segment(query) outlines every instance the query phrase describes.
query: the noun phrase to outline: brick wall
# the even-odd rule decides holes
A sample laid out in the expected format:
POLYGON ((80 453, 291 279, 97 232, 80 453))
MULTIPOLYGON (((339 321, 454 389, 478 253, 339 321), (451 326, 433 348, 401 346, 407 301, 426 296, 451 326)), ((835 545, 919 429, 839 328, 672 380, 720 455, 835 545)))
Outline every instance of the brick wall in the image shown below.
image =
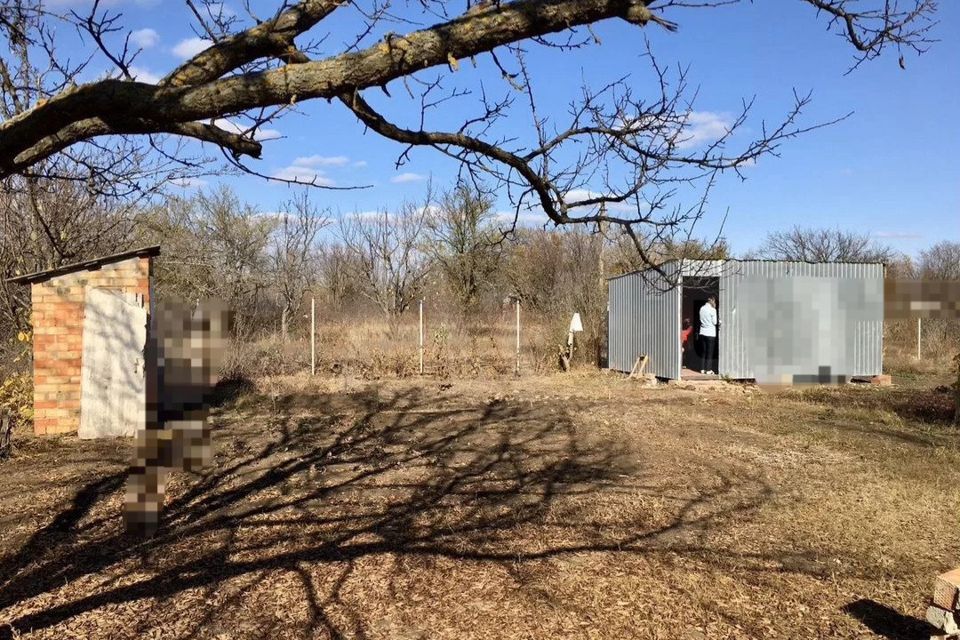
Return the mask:
POLYGON ((106 288, 141 294, 149 310, 151 258, 135 257, 90 271, 81 271, 56 277, 32 285, 32 314, 34 365, 34 430, 37 435, 44 435, 77 432, 80 420, 82 340, 85 296, 88 288, 106 288))

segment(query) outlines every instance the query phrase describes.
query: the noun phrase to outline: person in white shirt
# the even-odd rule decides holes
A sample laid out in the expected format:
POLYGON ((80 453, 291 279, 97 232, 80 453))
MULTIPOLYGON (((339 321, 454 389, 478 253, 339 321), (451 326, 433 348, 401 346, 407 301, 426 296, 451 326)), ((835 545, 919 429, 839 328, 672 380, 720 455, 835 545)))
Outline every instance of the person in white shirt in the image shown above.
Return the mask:
POLYGON ((700 324, 699 329, 702 356, 701 373, 714 373, 715 363, 718 318, 716 308, 716 296, 710 296, 705 304, 700 308, 699 315, 700 324))

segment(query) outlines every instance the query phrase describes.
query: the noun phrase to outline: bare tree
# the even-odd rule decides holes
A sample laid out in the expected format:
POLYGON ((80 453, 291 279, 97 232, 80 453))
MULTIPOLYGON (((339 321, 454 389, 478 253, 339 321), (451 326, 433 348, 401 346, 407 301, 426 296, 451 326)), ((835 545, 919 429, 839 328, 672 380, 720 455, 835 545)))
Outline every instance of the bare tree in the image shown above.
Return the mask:
POLYGON ((512 295, 522 299, 525 309, 541 314, 555 316, 570 310, 571 302, 568 298, 569 291, 564 292, 564 273, 567 269, 563 232, 544 229, 518 229, 515 234, 515 243, 505 261, 504 274, 512 295))
MULTIPOLYGON (((182 138, 171 139, 162 129, 120 132, 110 138, 87 137, 73 140, 69 144, 48 146, 58 134, 46 138, 46 150, 13 171, 0 171, 3 190, 10 192, 34 189, 33 181, 40 178, 73 182, 90 194, 117 198, 152 195, 168 181, 188 178, 205 172, 202 158, 188 152, 182 138)), ((76 57, 60 53, 57 46, 61 30, 85 29, 74 14, 60 15, 48 9, 47 4, 37 0, 4 0, 0 5, 0 35, 6 42, 0 53, 0 113, 4 120, 0 130, 7 132, 23 119, 66 96, 81 90, 80 79, 91 71, 92 51, 76 57)), ((119 31, 118 16, 100 14, 105 21, 100 36, 119 31)), ((109 76, 92 85, 113 82, 109 76)), ((99 2, 94 2, 92 12, 99 12, 99 2)), ((127 56, 129 48, 127 39, 123 46, 127 56)))
POLYGON ((408 309, 420 292, 433 264, 423 246, 423 234, 432 197, 428 194, 423 203, 405 202, 393 214, 386 209, 376 212, 346 216, 341 219, 341 237, 344 245, 354 257, 359 271, 357 276, 363 284, 363 292, 383 313, 391 322, 408 309))
MULTIPOLYGON (((117 135, 112 140, 87 140, 53 155, 46 156, 22 171, 4 174, 0 181, 0 347, 5 350, 11 332, 26 331, 30 307, 29 288, 3 282, 8 277, 59 266, 128 248, 134 239, 134 219, 141 203, 161 189, 168 181, 190 177, 201 171, 183 151, 182 143, 149 136, 142 140, 117 135)), ((73 30, 75 26, 46 11, 41 3, 24 0, 6 0, 0 4, 0 36, 7 46, 0 48, 0 115, 6 128, 55 96, 72 90, 84 72, 89 72, 89 55, 71 59, 58 51, 57 27, 73 30)))
MULTIPOLYGON (((187 2, 198 30, 212 44, 153 85, 135 80, 136 56, 118 13, 96 1, 88 12, 52 13, 38 1, 4 3, 4 19, 25 11, 45 25, 71 25, 80 29, 89 48, 114 67, 118 76, 76 86, 68 82, 43 92, 0 126, 0 177, 43 172, 45 160, 56 162, 82 143, 102 144, 105 136, 152 136, 166 134, 212 144, 237 166, 251 171, 242 158, 259 158, 264 150, 256 132, 266 123, 292 110, 304 100, 325 99, 351 111, 364 127, 403 146, 398 164, 405 162, 410 147, 428 147, 459 162, 463 170, 508 193, 518 215, 530 207, 543 211, 554 223, 598 223, 601 204, 616 205, 605 220, 622 227, 648 262, 644 239, 659 242, 674 229, 694 224, 702 213, 706 195, 719 172, 737 172, 763 155, 778 153, 782 143, 817 125, 800 125, 800 116, 810 97, 799 95, 776 127, 754 127, 756 138, 733 150, 733 135, 747 121, 751 100, 722 135, 696 148, 691 147, 691 105, 684 74, 670 75, 649 55, 653 93, 637 94, 626 79, 601 87, 585 86, 563 123, 541 115, 527 49, 542 46, 560 55, 601 40, 591 25, 615 18, 640 27, 675 31, 684 10, 710 10, 732 2, 661 0, 522 0, 469 3, 462 13, 451 12, 453 3, 430 0, 400 2, 323 0, 278 1, 273 15, 225 16, 212 0, 187 2), (457 86, 464 74, 455 74, 466 59, 491 68, 503 77, 502 97, 489 87, 457 86), (406 95, 419 102, 421 117, 410 124, 396 122, 374 106, 368 94, 384 92, 388 108, 406 95), (531 136, 526 141, 507 134, 500 123, 517 117, 518 105, 531 116, 531 136), (464 116, 460 126, 439 130, 428 125, 441 105, 450 114, 455 103, 464 116), (678 184, 700 185, 703 196, 687 206, 672 202, 678 184), (332 15, 348 14, 338 25, 357 24, 356 32, 317 33, 332 15), (399 35, 393 28, 437 22, 399 35), (402 79, 404 88, 393 98, 389 84, 402 79), (479 108, 461 103, 473 95, 479 108), (333 42, 345 44, 330 52, 333 42)), ((929 42, 936 0, 795 0, 813 7, 857 52, 856 65, 888 49, 923 51, 929 42)), ((10 42, 27 36, 7 28, 10 42)))
POLYGON ((240 201, 236 193, 225 186, 212 191, 199 193, 190 199, 171 198, 142 217, 140 221, 141 233, 153 241, 162 240, 170 257, 158 261, 156 272, 157 289, 160 295, 193 301, 210 298, 224 299, 234 311, 234 333, 239 336, 246 336, 262 325, 259 321, 264 314, 265 293, 270 284, 270 265, 267 249, 277 222, 274 218, 262 215, 255 207, 240 201))
POLYGON ((356 275, 363 272, 362 266, 356 255, 349 249, 339 242, 325 245, 320 248, 317 268, 318 286, 325 302, 331 307, 342 312, 349 303, 362 297, 362 287, 357 281, 356 275))
POLYGON ((476 309, 482 294, 491 282, 491 277, 499 266, 503 248, 501 243, 503 236, 495 225, 494 199, 481 190, 462 182, 454 188, 442 194, 436 208, 430 211, 426 221, 430 237, 430 250, 441 271, 462 315, 467 318, 476 309))
POLYGON ((320 210, 311 202, 307 193, 303 192, 284 204, 280 213, 280 219, 269 250, 269 260, 274 286, 278 291, 281 308, 281 332, 283 339, 287 339, 289 319, 299 311, 305 294, 314 283, 314 271, 319 253, 318 233, 330 223, 329 212, 320 210))
POLYGON ((580 353, 592 356, 600 338, 606 301, 606 281, 601 272, 599 235, 580 226, 558 230, 518 230, 516 246, 512 246, 505 262, 505 274, 513 295, 520 297, 527 310, 545 317, 552 332, 551 336, 559 344, 565 341, 569 319, 574 312, 580 313, 585 329, 585 334, 579 337, 592 347, 580 353))
POLYGON ((71 181, 32 178, 19 180, 22 188, 0 190, 0 326, 4 330, 25 328, 30 306, 29 288, 3 282, 6 278, 55 267, 128 248, 133 240, 134 219, 137 209, 134 203, 108 199, 88 192, 82 185, 71 181))
MULTIPOLYGON (((687 237, 668 237, 659 243, 651 244, 648 254, 658 263, 674 260, 720 260, 729 259, 733 257, 728 241, 724 237, 706 238, 687 237)), ((640 258, 629 238, 619 235, 614 238, 612 250, 611 275, 621 274, 645 268, 647 264, 640 258)))
POLYGON ((918 276, 918 270, 917 265, 910 255, 900 254, 894 258, 891 262, 887 263, 886 277, 896 279, 916 279, 918 276))
POLYGON ((926 279, 937 280, 960 280, 960 242, 942 241, 920 252, 918 268, 920 276, 926 279))
POLYGON ((870 235, 837 229, 819 229, 795 227, 788 231, 769 233, 758 251, 761 257, 768 259, 814 262, 892 262, 898 254, 891 248, 877 243, 870 235))

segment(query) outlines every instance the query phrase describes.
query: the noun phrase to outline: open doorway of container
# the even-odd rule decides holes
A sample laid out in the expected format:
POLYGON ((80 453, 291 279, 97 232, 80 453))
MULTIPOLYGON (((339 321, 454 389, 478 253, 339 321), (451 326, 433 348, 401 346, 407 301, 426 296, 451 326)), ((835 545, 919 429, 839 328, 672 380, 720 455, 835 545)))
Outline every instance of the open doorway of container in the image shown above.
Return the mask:
POLYGON ((719 372, 719 342, 722 338, 719 330, 712 359, 706 360, 699 332, 700 326, 699 317, 700 309, 711 295, 719 299, 719 277, 705 277, 689 276, 682 279, 681 310, 681 325, 682 335, 686 334, 687 322, 692 329, 689 337, 681 351, 681 379, 713 378, 717 375, 707 376, 701 375, 702 370, 719 372))

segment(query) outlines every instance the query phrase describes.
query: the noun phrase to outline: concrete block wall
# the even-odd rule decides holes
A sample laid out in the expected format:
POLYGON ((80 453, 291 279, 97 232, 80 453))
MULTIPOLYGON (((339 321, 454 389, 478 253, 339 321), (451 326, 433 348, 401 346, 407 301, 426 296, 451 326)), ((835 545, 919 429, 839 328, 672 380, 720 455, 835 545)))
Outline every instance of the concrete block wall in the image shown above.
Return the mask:
POLYGON ((93 270, 81 271, 55 277, 32 285, 32 315, 34 364, 34 429, 37 436, 76 432, 79 427, 80 417, 82 342, 85 296, 88 288, 109 288, 143 295, 144 305, 149 309, 151 259, 147 257, 135 257, 93 270))

